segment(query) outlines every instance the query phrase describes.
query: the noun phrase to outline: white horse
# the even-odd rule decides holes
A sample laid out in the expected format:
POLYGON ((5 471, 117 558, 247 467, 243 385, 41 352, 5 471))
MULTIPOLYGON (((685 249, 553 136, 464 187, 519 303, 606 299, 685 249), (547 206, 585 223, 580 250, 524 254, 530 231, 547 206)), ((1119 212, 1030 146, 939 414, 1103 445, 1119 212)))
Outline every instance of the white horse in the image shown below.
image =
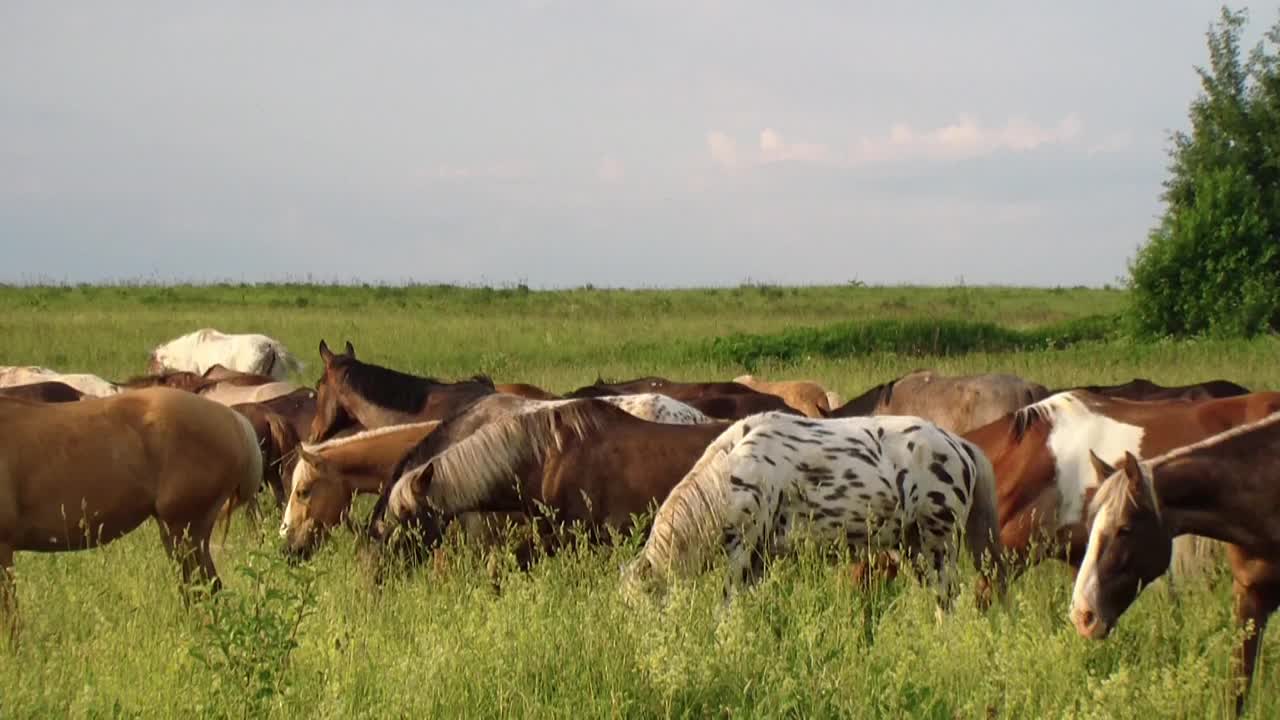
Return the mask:
POLYGON ((284 381, 291 372, 301 371, 301 365, 279 341, 262 334, 225 334, 215 329, 205 328, 182 336, 158 346, 151 352, 147 371, 154 374, 167 370, 193 372, 201 375, 211 367, 218 364, 235 371, 263 375, 284 381))
POLYGON ((728 553, 726 599, 761 577, 763 559, 789 551, 800 537, 845 545, 855 552, 904 549, 925 559, 942 608, 948 607, 954 594, 957 529, 963 528, 977 567, 999 560, 995 475, 990 462, 977 446, 918 417, 894 416, 814 420, 778 413, 764 413, 739 420, 716 439, 660 506, 642 553, 624 572, 624 593, 647 592, 660 588, 668 578, 702 572, 717 551, 728 553))
POLYGON ((60 382, 75 388, 86 395, 98 397, 106 397, 119 393, 120 389, 116 384, 91 374, 63 374, 47 368, 32 366, 0 366, 0 387, 10 387, 43 382, 60 382))

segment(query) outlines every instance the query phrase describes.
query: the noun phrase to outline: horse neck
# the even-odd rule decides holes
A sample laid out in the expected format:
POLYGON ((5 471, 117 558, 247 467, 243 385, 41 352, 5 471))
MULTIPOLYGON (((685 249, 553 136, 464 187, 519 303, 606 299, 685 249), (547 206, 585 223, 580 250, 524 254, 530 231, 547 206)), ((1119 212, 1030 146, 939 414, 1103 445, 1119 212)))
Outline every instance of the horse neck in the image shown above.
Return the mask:
POLYGON ((1154 490, 1160 503, 1161 518, 1171 536, 1186 534, 1199 535, 1270 553, 1280 552, 1280 483, 1274 480, 1280 473, 1280 443, 1272 442, 1259 451, 1230 455, 1215 452, 1193 453, 1161 463, 1153 469, 1154 490))

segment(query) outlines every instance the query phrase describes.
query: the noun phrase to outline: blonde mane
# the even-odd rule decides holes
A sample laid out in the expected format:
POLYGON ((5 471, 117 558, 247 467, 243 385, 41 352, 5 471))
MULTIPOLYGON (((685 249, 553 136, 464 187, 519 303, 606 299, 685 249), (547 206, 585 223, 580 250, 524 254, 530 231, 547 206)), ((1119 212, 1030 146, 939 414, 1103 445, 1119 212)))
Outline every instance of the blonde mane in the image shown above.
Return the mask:
POLYGON ((498 419, 484 426, 419 467, 402 474, 397 482, 402 482, 413 474, 422 472, 428 465, 435 465, 435 471, 428 493, 429 504, 441 512, 461 512, 481 502, 501 483, 516 478, 521 465, 532 460, 542 460, 549 452, 563 448, 562 432, 570 433, 580 440, 599 430, 608 418, 601 415, 598 407, 588 403, 576 402, 498 419))
POLYGON ((316 453, 340 447, 357 442, 412 429, 426 429, 432 426, 439 426, 440 420, 427 421, 386 426, 364 431, 348 436, 337 438, 314 444, 306 442, 301 443, 301 447, 305 452, 316 453))

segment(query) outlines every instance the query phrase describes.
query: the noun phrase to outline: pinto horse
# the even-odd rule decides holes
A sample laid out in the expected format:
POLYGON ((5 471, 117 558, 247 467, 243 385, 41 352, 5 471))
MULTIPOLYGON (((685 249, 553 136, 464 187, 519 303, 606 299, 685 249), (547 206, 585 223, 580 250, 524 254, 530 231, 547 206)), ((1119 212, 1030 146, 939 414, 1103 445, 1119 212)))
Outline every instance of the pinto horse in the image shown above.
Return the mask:
POLYGON ((1076 567, 1083 558, 1087 535, 1083 524, 1085 507, 1099 480, 1089 452, 1112 462, 1129 452, 1148 458, 1280 411, 1280 393, 1262 393, 1196 402, 1177 400, 1142 402, 1113 399, 1081 391, 1072 391, 1051 396, 964 436, 984 450, 996 470, 1002 544, 1026 560, 1033 542, 1045 536, 1065 544, 1065 559, 1076 567))
POLYGON ((347 341, 344 353, 335 355, 322 339, 319 348, 325 371, 317 383, 316 411, 309 435, 309 441, 315 443, 332 438, 338 431, 356 422, 368 429, 411 422, 446 419, 478 398, 495 393, 493 381, 480 376, 454 384, 412 375, 357 360, 351 343, 347 341))
POLYGON ((11 574, 15 551, 49 552, 79 550, 104 544, 128 533, 150 517, 159 522, 166 551, 180 563, 184 585, 202 576, 218 588, 219 581, 209 548, 210 533, 225 504, 253 503, 263 475, 256 435, 248 420, 234 411, 191 394, 167 388, 152 388, 74 403, 44 404, 12 399, 0 400, 0 529, 0 610, 8 616, 10 634, 16 637, 16 601, 11 574))
POLYGON ((1243 710, 1267 622, 1280 603, 1280 414, 1274 414, 1143 462, 1126 452, 1119 472, 1095 459, 1105 477, 1090 506, 1091 527, 1085 557, 1073 590, 1071 618, 1082 637, 1104 639, 1144 586, 1163 574, 1169 566, 1173 538, 1187 533, 1227 542, 1234 581, 1235 615, 1242 629, 1252 623, 1254 632, 1247 632, 1236 658, 1237 669, 1243 680, 1236 697, 1237 714, 1243 710))
POLYGON ((961 376, 945 376, 930 370, 917 370, 906 375, 874 387, 829 413, 828 417, 852 417, 872 415, 905 415, 922 417, 949 431, 963 434, 992 422, 1018 409, 1049 396, 1044 386, 1012 375, 992 374, 961 376))

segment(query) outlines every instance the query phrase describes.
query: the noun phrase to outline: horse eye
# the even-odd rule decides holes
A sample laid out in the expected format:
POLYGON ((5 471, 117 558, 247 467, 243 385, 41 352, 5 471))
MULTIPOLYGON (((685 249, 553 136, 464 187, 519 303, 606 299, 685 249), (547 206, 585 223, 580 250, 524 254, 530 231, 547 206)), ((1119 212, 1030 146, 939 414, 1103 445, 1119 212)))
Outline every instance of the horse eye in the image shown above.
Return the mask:
POLYGON ((1116 536, 1126 536, 1130 534, 1132 530, 1132 525, 1123 525, 1118 527, 1116 531, 1116 536))

